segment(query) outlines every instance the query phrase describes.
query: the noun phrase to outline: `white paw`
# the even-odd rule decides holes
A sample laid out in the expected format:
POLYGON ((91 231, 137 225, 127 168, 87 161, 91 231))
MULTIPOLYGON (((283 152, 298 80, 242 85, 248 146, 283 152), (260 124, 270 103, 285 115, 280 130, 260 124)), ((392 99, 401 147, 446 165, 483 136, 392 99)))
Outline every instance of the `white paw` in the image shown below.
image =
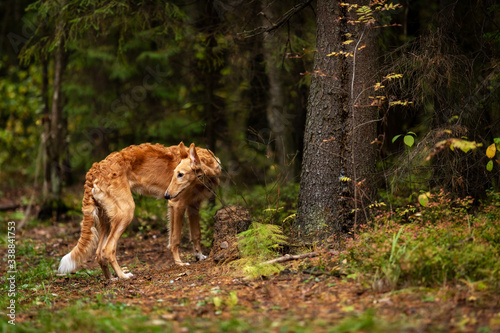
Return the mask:
POLYGON ((204 260, 208 257, 204 255, 204 254, 200 252, 195 255, 198 261, 204 260))
POLYGON ((133 274, 129 272, 130 273, 124 273, 123 276, 119 277, 113 277, 109 280, 113 281, 117 281, 121 279, 128 279, 134 276, 133 274))
POLYGON ((188 266, 191 264, 187 263, 181 262, 177 262, 174 264, 181 266, 188 266))

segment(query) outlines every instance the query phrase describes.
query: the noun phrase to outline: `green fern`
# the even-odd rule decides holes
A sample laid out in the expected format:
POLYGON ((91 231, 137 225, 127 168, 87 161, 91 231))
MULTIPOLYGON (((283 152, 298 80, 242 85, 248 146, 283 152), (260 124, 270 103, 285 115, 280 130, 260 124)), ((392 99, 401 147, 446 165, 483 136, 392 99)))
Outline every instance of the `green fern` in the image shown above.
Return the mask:
POLYGON ((232 266, 243 271, 246 276, 250 279, 255 279, 261 277, 278 273, 284 268, 277 263, 271 264, 264 263, 276 256, 275 249, 286 242, 286 237, 279 226, 268 224, 253 222, 247 231, 238 234, 238 247, 240 252, 241 258, 231 263, 232 266))

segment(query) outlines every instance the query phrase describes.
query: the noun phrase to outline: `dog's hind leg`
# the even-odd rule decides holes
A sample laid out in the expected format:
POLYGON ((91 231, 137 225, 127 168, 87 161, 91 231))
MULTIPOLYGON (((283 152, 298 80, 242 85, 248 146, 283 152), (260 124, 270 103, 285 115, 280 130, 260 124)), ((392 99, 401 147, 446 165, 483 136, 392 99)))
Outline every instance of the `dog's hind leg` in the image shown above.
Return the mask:
POLYGON ((113 199, 107 200, 106 213, 109 216, 110 226, 109 234, 106 241, 101 244, 101 252, 104 260, 101 262, 107 266, 107 262, 111 265, 118 278, 126 279, 132 277, 133 273, 124 273, 117 262, 116 255, 117 243, 122 234, 133 219, 135 207, 132 195, 129 189, 120 191, 120 193, 110 193, 108 197, 113 199))
POLYGON ((103 247, 107 240, 110 232, 110 220, 102 209, 99 209, 97 215, 99 220, 98 229, 100 237, 96 253, 96 257, 98 262, 101 267, 103 272, 106 279, 111 279, 111 274, 109 269, 108 262, 105 257, 103 251, 103 247))
POLYGON ((197 260, 203 260, 207 257, 202 253, 201 248, 201 241, 200 218, 199 211, 201 202, 191 203, 187 210, 187 214, 189 222, 191 240, 193 244, 194 249, 197 260))

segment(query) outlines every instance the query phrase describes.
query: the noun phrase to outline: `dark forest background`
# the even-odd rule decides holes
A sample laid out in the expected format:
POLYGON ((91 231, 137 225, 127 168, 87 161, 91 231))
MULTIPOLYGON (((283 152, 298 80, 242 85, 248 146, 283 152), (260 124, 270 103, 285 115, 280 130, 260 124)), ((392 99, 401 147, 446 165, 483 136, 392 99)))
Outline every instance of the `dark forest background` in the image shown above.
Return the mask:
MULTIPOLYGON (((315 66, 317 18, 323 9, 314 1, 97 1, 0 1, 1 28, 0 39, 0 179, 2 193, 7 196, 20 191, 25 204, 30 196, 44 213, 69 205, 66 195, 83 183, 85 173, 93 163, 128 145, 149 142, 173 145, 183 141, 213 150, 221 160, 224 168, 221 196, 233 201, 265 195, 268 207, 279 201, 279 188, 284 187, 291 203, 290 211, 295 210, 303 158, 304 134, 311 78, 323 75, 315 66), (266 190, 252 194, 252 188, 261 188, 272 183, 273 196, 266 190)), ((363 74, 365 87, 375 87, 370 96, 376 133, 368 139, 375 151, 374 160, 361 158, 358 163, 373 163, 370 203, 382 201, 391 206, 415 202, 420 193, 442 189, 456 196, 482 198, 488 189, 499 187, 499 154, 485 149, 500 143, 499 75, 498 50, 500 45, 498 4, 494 1, 417 1, 393 1, 391 9, 376 13, 376 22, 370 22, 373 45, 365 55, 372 65, 363 74)))

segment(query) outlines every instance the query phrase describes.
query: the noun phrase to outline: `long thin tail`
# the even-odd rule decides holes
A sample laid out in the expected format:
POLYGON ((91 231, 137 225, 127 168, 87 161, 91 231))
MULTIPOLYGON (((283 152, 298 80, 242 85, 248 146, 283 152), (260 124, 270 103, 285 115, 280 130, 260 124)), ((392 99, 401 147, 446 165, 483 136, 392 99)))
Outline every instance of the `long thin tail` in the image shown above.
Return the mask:
POLYGON ((82 204, 82 210, 84 215, 81 224, 81 233, 77 245, 73 248, 71 252, 64 256, 61 261, 58 270, 59 273, 70 273, 75 271, 82 263, 86 261, 91 254, 95 252, 98 243, 99 237, 97 230, 94 226, 95 224, 99 223, 96 204, 92 195, 93 179, 90 171, 86 177, 84 196, 82 204))

